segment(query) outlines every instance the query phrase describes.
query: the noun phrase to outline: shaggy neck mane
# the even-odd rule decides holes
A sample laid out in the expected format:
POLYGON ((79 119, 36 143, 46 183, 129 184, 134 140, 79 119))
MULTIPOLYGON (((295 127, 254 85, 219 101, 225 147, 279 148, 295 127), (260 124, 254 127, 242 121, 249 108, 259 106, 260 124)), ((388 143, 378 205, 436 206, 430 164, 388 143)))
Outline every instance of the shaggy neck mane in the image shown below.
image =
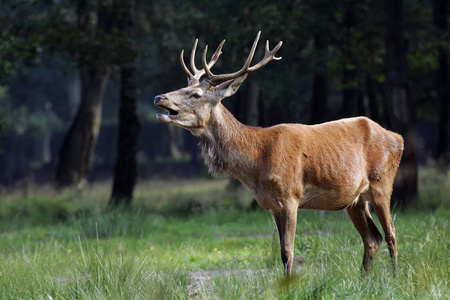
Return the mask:
POLYGON ((218 104, 214 110, 209 121, 206 129, 203 134, 199 136, 201 151, 209 171, 214 176, 222 175, 225 171, 236 177, 241 177, 238 170, 247 170, 253 163, 249 156, 248 148, 249 140, 248 130, 257 130, 257 128, 247 126, 239 122, 222 104, 218 104))

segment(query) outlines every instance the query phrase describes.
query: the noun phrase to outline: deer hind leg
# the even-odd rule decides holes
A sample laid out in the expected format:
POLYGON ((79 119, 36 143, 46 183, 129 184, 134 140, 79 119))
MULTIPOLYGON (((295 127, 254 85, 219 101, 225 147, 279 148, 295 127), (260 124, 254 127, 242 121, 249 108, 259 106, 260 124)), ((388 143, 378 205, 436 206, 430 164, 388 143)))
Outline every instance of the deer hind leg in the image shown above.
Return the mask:
POLYGON ((368 208, 368 204, 361 196, 358 201, 353 205, 347 207, 347 211, 354 225, 358 231, 363 241, 364 247, 364 253, 362 265, 362 269, 366 274, 370 272, 371 265, 379 250, 380 245, 382 241, 382 237, 375 224, 372 218, 368 208))
POLYGON ((379 197, 372 200, 372 204, 375 212, 382 226, 383 230, 385 234, 385 238, 389 251, 394 271, 396 271, 398 263, 397 260, 397 246, 396 233, 393 221, 391 216, 390 209, 390 196, 386 196, 382 197, 379 197))
POLYGON ((273 211, 273 215, 278 228, 280 240, 281 256, 284 267, 284 275, 287 277, 291 276, 294 256, 294 248, 295 236, 297 220, 297 215, 298 205, 287 205, 278 212, 273 211))
POLYGON ((397 268, 397 244, 396 233, 393 221, 391 216, 390 209, 390 203, 394 178, 396 176, 394 170, 388 174, 379 181, 371 184, 369 191, 367 193, 370 198, 373 208, 380 222, 382 227, 385 234, 385 239, 389 250, 394 271, 395 272, 397 268))
POLYGON ((276 224, 279 237, 280 245, 282 240, 282 236, 281 231, 282 233, 281 224, 281 217, 279 212, 272 211, 272 213, 274 220, 276 224))

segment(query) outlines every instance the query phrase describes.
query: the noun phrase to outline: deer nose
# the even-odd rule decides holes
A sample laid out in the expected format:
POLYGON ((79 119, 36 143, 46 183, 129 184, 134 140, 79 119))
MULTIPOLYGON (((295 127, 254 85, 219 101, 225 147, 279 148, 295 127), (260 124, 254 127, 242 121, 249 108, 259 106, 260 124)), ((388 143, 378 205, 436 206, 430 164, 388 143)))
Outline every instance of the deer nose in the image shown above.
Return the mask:
POLYGON ((167 96, 162 95, 159 95, 155 96, 154 100, 154 104, 158 104, 160 101, 168 99, 165 97, 167 96))

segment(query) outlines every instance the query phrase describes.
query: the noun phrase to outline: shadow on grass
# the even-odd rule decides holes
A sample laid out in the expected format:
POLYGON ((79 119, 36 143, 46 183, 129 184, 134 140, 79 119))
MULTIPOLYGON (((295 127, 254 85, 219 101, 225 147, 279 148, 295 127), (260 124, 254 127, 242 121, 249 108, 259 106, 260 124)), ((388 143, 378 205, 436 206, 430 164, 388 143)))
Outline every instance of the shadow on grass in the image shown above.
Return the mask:
POLYGON ((300 275, 296 274, 288 278, 283 278, 279 280, 278 285, 279 290, 279 294, 284 296, 279 299, 318 299, 329 298, 327 297, 333 289, 335 284, 336 284, 336 280, 328 278, 324 278, 319 281, 311 287, 306 289, 300 287, 305 284, 303 283, 300 275))

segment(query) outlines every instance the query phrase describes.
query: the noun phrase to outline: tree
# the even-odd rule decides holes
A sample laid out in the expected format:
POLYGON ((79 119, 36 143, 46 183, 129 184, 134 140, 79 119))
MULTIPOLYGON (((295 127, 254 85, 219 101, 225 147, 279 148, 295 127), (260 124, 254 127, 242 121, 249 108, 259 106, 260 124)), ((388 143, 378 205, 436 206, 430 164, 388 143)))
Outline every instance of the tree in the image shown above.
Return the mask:
POLYGON ((343 36, 342 50, 343 54, 342 89, 343 94, 342 115, 344 117, 355 117, 363 114, 362 95, 358 80, 358 74, 360 67, 358 62, 357 49, 355 41, 355 35, 357 23, 356 21, 357 5, 356 1, 347 1, 344 8, 343 27, 344 31, 343 36))
POLYGON ((127 37, 128 45, 124 50, 123 57, 120 67, 120 80, 121 84, 120 93, 119 125, 116 160, 114 172, 114 177, 110 202, 110 206, 129 205, 133 197, 133 190, 136 182, 137 172, 137 163, 136 158, 138 139, 140 128, 136 110, 137 100, 137 76, 135 35, 135 4, 133 0, 121 0, 121 6, 119 20, 120 20, 119 27, 127 37))
POLYGON ((438 125, 439 129, 438 138, 437 158, 445 171, 450 165, 450 148, 449 137, 450 115, 450 93, 449 70, 449 43, 447 42, 448 36, 448 0, 433 0, 433 15, 434 23, 438 36, 438 66, 436 82, 439 100, 438 109, 439 107, 439 118, 438 125))
POLYGON ((404 35, 404 25, 403 0, 386 0, 387 17, 386 28, 386 59, 387 71, 386 69, 387 100, 390 122, 393 130, 399 133, 403 136, 405 142, 403 155, 399 170, 396 179, 393 201, 401 207, 405 207, 414 202, 417 196, 418 188, 418 170, 416 154, 415 109, 409 94, 407 79, 407 44, 404 35))
POLYGON ((102 46, 102 39, 106 39, 108 34, 114 27, 113 8, 106 0, 99 1, 96 7, 92 7, 90 2, 86 0, 79 0, 76 6, 78 34, 80 45, 80 52, 76 53, 78 61, 82 92, 80 106, 61 148, 56 174, 56 184, 58 188, 62 188, 74 185, 82 187, 90 170, 100 127, 103 95, 111 74, 111 66, 106 58, 109 54, 108 49, 102 46), (95 28, 92 12, 94 11, 97 18, 95 28))
POLYGON ((317 33, 314 37, 314 47, 317 55, 317 59, 318 63, 314 71, 313 86, 313 92, 311 102, 311 109, 309 121, 309 124, 315 124, 322 123, 327 121, 328 93, 328 85, 326 63, 326 57, 327 47, 324 40, 324 33, 317 33))
MULTIPOLYGON (((36 58, 38 53, 37 50, 40 47, 41 37, 35 33, 41 28, 35 18, 24 18, 23 16, 29 15, 31 10, 39 6, 31 0, 29 3, 22 3, 17 1, 5 0, 0 2, 0 10, 2 13, 0 16, 0 85, 6 85, 18 71, 28 66, 35 65, 38 60, 36 58)), ((38 12, 35 14, 41 17, 41 13, 38 12)))
POLYGON ((310 33, 307 37, 312 40, 312 52, 310 55, 312 63, 313 82, 312 87, 312 95, 310 101, 310 111, 308 124, 316 124, 328 121, 330 116, 328 95, 333 86, 333 76, 331 68, 332 58, 330 54, 334 49, 335 44, 341 44, 334 41, 337 35, 335 31, 336 25, 336 18, 338 7, 337 3, 331 3, 328 1, 318 0, 320 1, 305 1, 305 8, 306 12, 305 15, 310 16, 306 21, 306 25, 310 33), (317 10, 322 13, 317 14, 317 10))

